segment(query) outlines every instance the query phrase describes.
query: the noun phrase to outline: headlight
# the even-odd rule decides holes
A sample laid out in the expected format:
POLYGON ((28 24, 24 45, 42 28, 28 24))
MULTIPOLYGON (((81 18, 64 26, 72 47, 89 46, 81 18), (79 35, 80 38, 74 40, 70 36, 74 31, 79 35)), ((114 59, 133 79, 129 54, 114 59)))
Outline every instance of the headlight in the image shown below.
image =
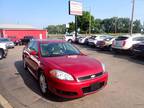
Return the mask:
POLYGON ((60 70, 53 70, 49 72, 51 73, 50 74, 54 77, 61 80, 66 80, 73 81, 74 80, 72 76, 69 74, 60 70))
POLYGON ((101 63, 103 71, 104 72, 106 72, 105 65, 106 64, 101 63))

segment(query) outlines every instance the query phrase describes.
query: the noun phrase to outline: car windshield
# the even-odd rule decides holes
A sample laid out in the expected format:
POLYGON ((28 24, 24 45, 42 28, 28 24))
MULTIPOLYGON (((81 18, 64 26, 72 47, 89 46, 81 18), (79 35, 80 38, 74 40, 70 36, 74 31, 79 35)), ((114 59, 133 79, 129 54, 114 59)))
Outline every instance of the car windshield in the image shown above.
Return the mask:
POLYGON ((118 41, 120 41, 128 39, 128 37, 124 36, 120 36, 115 39, 118 41))
POLYGON ((0 39, 0 42, 9 42, 11 40, 7 39, 0 39))
POLYGON ((103 40, 108 41, 112 39, 113 39, 113 37, 109 37, 111 36, 107 37, 103 40))
POLYGON ((90 39, 94 39, 98 36, 91 36, 90 39))
POLYGON ((74 35, 68 34, 65 36, 72 37, 74 35))
POLYGON ((41 55, 44 57, 53 57, 57 56, 72 55, 79 55, 80 53, 80 51, 72 45, 70 43, 62 42, 60 43, 44 43, 40 44, 41 55))

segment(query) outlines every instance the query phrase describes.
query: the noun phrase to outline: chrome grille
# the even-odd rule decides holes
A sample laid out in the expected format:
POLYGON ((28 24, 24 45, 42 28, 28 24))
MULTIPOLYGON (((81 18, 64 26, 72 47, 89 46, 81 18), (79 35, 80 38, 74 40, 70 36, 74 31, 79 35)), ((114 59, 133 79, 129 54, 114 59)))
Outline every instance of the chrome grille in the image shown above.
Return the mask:
POLYGON ((79 76, 78 81, 83 81, 91 79, 95 79, 95 78, 100 76, 104 73, 102 72, 99 73, 90 75, 82 77, 80 77, 79 76))

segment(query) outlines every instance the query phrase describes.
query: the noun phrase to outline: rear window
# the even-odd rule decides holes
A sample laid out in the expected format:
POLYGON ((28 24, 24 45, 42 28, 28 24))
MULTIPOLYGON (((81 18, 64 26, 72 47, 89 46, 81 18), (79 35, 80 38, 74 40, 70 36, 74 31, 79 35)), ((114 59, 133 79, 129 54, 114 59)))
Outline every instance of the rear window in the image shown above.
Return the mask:
POLYGON ((94 39, 98 36, 91 36, 90 39, 94 39))
POLYGON ((0 42, 9 42, 11 40, 3 38, 2 38, 1 37, 0 42))
POLYGON ((65 35, 71 37, 74 35, 65 35))
POLYGON ((120 41, 128 39, 128 37, 123 36, 119 36, 119 37, 115 39, 118 41, 120 41))

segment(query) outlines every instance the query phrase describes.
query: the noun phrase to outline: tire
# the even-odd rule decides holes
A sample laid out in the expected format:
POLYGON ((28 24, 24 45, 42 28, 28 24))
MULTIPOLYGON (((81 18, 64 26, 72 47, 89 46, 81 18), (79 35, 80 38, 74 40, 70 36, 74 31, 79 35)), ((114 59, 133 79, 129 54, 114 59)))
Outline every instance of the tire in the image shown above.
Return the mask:
POLYGON ((2 59, 4 55, 3 50, 0 49, 0 59, 2 59))
POLYGON ((72 43, 72 40, 70 39, 67 41, 70 43, 72 43))
POLYGON ((112 51, 112 48, 110 44, 108 47, 109 52, 110 51, 112 51))
POLYGON ((46 78, 44 74, 42 73, 44 72, 40 72, 38 79, 40 90, 43 96, 47 96, 49 92, 48 91, 48 86, 46 78))

